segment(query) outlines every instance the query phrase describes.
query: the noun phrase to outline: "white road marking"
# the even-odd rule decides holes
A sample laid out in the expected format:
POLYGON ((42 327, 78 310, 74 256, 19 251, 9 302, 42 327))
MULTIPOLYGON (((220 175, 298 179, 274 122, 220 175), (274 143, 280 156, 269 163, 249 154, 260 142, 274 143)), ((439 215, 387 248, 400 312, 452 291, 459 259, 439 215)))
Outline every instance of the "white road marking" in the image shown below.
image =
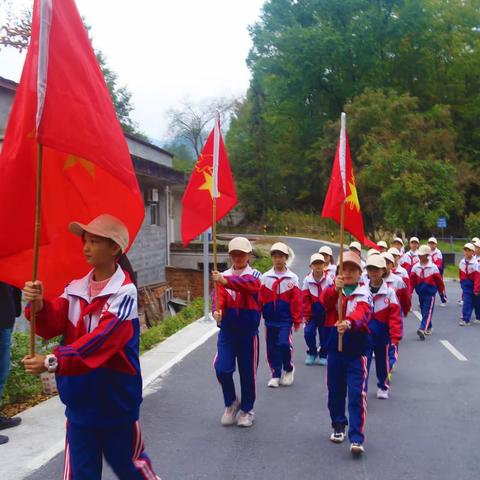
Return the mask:
POLYGON ((459 360, 465 362, 469 360, 448 341, 446 340, 440 340, 440 343, 453 355, 459 360))

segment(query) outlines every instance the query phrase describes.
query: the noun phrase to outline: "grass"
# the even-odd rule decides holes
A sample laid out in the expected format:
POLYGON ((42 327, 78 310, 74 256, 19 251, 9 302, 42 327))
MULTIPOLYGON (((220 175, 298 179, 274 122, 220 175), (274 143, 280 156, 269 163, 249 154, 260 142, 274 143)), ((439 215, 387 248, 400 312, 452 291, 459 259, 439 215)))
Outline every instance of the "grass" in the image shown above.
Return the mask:
POLYGON ((444 269, 444 277, 447 278, 451 278, 458 279, 458 266, 456 265, 446 265, 444 269))

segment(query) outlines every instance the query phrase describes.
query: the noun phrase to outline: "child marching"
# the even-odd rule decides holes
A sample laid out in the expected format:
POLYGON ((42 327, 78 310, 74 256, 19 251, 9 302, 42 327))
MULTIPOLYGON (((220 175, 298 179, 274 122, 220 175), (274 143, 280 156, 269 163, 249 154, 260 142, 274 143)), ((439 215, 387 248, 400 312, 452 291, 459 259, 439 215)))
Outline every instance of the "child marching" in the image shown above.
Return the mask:
POLYGON ((337 268, 334 262, 333 253, 332 249, 328 246, 322 246, 319 250, 318 254, 319 253, 323 255, 325 260, 325 270, 332 280, 334 280, 336 275, 336 270, 337 268))
POLYGON ((248 239, 243 237, 236 237, 230 241, 228 249, 232 267, 221 274, 216 271, 212 272, 213 281, 217 283, 217 292, 218 304, 213 306, 215 320, 220 328, 217 344, 217 353, 214 363, 217 378, 222 388, 225 407, 225 411, 221 419, 221 424, 227 426, 236 424, 240 427, 251 427, 255 418, 253 409, 256 396, 256 375, 259 357, 259 346, 258 331, 260 320, 260 314, 259 293, 261 285, 260 279, 261 273, 251 268, 249 264, 252 248, 248 239), (241 399, 236 396, 233 374, 238 364, 241 389, 241 399))
MULTIPOLYGON (((432 262, 436 265, 439 270, 443 279, 444 265, 443 256, 441 251, 439 250, 437 245, 437 241, 435 237, 430 237, 428 240, 428 245, 431 251, 431 258, 432 262)), ((447 302, 445 297, 444 302, 442 299, 440 306, 442 307, 446 307, 447 302)))
POLYGON ((418 251, 420 242, 418 238, 414 236, 410 238, 410 250, 403 255, 400 261, 400 265, 410 274, 414 265, 418 263, 419 260, 418 255, 418 251))
POLYGON ((330 331, 328 343, 327 370, 328 404, 333 431, 329 439, 335 443, 342 443, 345 438, 345 427, 349 425, 348 436, 351 443, 350 449, 353 454, 360 454, 364 452, 365 431, 367 408, 366 388, 367 374, 367 356, 369 345, 369 331, 368 326, 372 313, 372 296, 368 287, 359 284, 361 272, 360 258, 354 252, 346 252, 343 257, 343 276, 337 276, 334 285, 325 290, 324 301, 327 317, 326 324, 330 331), (343 295, 343 321, 339 323, 338 306, 339 295, 343 295), (338 335, 343 334, 343 346, 342 353, 338 351, 338 335), (346 398, 348 393, 348 420, 345 414, 346 398))
POLYGON ((444 283, 437 266, 433 264, 430 258, 430 248, 426 245, 422 245, 418 250, 418 256, 419 262, 414 265, 410 273, 411 291, 415 290, 419 298, 422 319, 417 334, 421 340, 425 340, 425 335, 430 335, 433 331, 432 319, 436 294, 439 293, 442 301, 446 300, 445 288, 444 283))
POLYGON ((262 276, 260 296, 263 317, 265 321, 266 332, 267 357, 272 375, 267 387, 277 388, 281 385, 288 386, 293 385, 295 368, 292 359, 292 327, 296 330, 300 329, 302 310, 302 298, 297 275, 286 266, 289 255, 289 250, 287 245, 281 242, 277 242, 271 246, 271 255, 273 267, 262 276))
MULTIPOLYGON (((139 358, 139 324, 137 312, 137 291, 134 281, 134 275, 124 254, 129 242, 128 230, 120 220, 109 215, 101 215, 85 225, 76 222, 70 223, 69 230, 82 238, 84 256, 93 269, 83 279, 71 281, 61 296, 53 300, 44 300, 42 282, 26 282, 23 297, 34 305, 37 312, 36 333, 46 339, 62 335, 62 344, 54 349, 52 354, 28 356, 23 360, 26 371, 37 375, 44 371, 55 372, 61 401, 66 405, 67 427, 64 478, 101 480, 103 455, 119 478, 140 479, 158 479, 144 450, 139 421, 139 410, 142 399, 142 383, 139 358)), ((25 315, 30 316, 30 304, 25 315)))
POLYGON ((480 273, 476 259, 474 257, 475 246, 471 243, 464 244, 464 257, 459 264, 459 278, 462 291, 463 304, 462 307, 462 317, 459 323, 460 326, 469 326, 472 313, 474 310, 476 319, 472 323, 480 323, 480 273))
POLYGON ((324 270, 325 261, 322 254, 316 253, 311 256, 310 263, 311 272, 305 277, 302 288, 303 312, 303 317, 305 325, 304 330, 304 337, 308 348, 305 362, 306 366, 315 364, 325 366, 327 363, 326 335, 325 322, 325 310, 323 304, 323 292, 333 283, 330 277, 324 270), (317 334, 318 336, 319 346, 317 343, 317 334))

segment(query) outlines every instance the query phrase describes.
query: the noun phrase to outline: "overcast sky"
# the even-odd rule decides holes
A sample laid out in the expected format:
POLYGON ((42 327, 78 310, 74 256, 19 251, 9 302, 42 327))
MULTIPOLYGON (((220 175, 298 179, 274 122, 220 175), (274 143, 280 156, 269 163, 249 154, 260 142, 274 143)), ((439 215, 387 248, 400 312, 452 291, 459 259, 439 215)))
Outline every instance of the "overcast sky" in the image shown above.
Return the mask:
MULTIPOLYGON (((244 95, 249 83, 250 74, 244 61, 252 44, 246 28, 258 19, 263 0, 75 0, 80 13, 92 27, 91 34, 94 40, 94 47, 103 51, 107 58, 109 66, 119 74, 119 83, 127 85, 131 92, 135 110, 133 116, 143 131, 153 138, 164 139, 168 137, 168 123, 166 112, 171 108, 178 107, 183 99, 201 100, 210 97, 244 95)), ((24 56, 12 49, 2 49, 0 53, 0 76, 19 81, 24 56)), ((31 5, 33 0, 14 0, 15 5, 31 5)))

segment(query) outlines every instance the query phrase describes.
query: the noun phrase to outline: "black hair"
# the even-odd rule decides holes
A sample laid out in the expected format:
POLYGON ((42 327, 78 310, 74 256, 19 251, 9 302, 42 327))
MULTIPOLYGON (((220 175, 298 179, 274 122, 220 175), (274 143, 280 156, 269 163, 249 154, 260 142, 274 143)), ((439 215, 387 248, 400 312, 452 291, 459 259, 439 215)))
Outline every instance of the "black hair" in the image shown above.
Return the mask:
POLYGON ((126 254, 122 253, 118 258, 117 256, 117 263, 122 269, 124 271, 128 273, 132 281, 136 288, 138 288, 137 279, 136 273, 135 272, 126 254))

